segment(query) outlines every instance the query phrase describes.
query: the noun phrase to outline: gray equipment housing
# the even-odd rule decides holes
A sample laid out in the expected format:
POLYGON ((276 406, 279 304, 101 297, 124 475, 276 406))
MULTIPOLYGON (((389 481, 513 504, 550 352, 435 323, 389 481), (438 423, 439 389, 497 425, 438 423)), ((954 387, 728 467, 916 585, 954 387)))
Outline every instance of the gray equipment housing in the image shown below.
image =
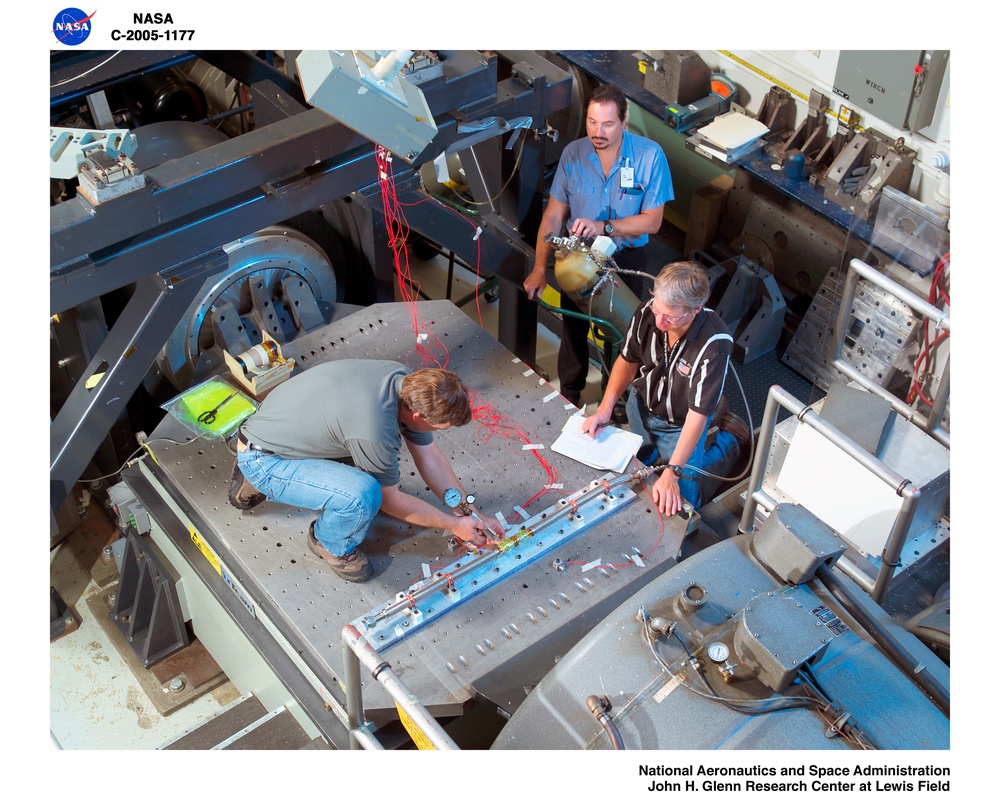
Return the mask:
MULTIPOLYGON (((604 692, 612 703, 611 717, 626 750, 729 749, 848 749, 849 741, 833 732, 833 721, 812 708, 794 708, 766 714, 781 698, 795 695, 793 684, 806 663, 826 692, 877 747, 887 749, 945 749, 949 747, 949 718, 875 644, 872 638, 811 572, 835 562, 842 546, 834 534, 804 509, 780 506, 757 532, 722 541, 700 552, 640 590, 581 640, 533 690, 496 739, 494 749, 612 749, 611 739, 586 706, 585 698, 593 692, 604 692), (677 597, 690 596, 694 584, 703 601, 680 614, 677 597), (756 710, 749 714, 735 710, 739 704, 756 710)), ((849 585, 850 593, 938 680, 947 686, 949 670, 930 650, 897 625, 863 593, 849 585)))

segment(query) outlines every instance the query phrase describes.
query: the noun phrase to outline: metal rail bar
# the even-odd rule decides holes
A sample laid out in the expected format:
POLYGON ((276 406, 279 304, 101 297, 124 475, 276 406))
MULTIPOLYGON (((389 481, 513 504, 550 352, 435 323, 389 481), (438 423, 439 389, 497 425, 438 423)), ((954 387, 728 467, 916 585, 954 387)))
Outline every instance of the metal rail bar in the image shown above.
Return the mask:
POLYGON ((441 750, 456 750, 461 749, 393 671, 391 667, 352 624, 347 624, 342 631, 342 641, 344 645, 344 666, 348 711, 351 724, 351 749, 384 749, 365 726, 364 719, 360 667, 362 663, 370 670, 373 677, 383 686, 399 707, 413 722, 434 748, 441 750))
POLYGON ((796 416, 799 422, 812 428, 885 483, 893 487, 896 494, 902 498, 902 503, 886 541, 878 574, 874 580, 860 570, 852 569, 845 563, 845 571, 879 603, 883 600, 894 572, 899 563, 899 557, 917 509, 920 492, 910 481, 897 473, 826 421, 813 409, 808 407, 779 386, 772 386, 767 398, 760 431, 760 442, 768 441, 768 447, 758 447, 747 491, 747 500, 739 527, 740 534, 754 531, 755 512, 759 505, 773 508, 774 502, 763 490, 763 478, 771 450, 771 443, 775 434, 778 409, 782 406, 796 416))
POLYGON ((352 621, 376 650, 381 652, 420 627, 431 623, 452 608, 486 590, 512 573, 542 556, 567 538, 573 537, 636 499, 634 494, 618 490, 635 481, 640 481, 653 472, 649 467, 615 476, 609 474, 574 493, 525 521, 516 532, 512 530, 492 547, 474 551, 438 568, 435 573, 411 584, 408 591, 398 593, 395 599, 352 621), (447 599, 440 606, 437 599, 447 599))
MULTIPOLYGON (((361 663, 365 666, 396 702, 402 715, 406 715, 426 738, 429 745, 437 749, 460 749, 418 699, 392 671, 391 667, 382 657, 379 651, 355 623, 348 623, 342 630, 341 636, 344 647, 344 676, 348 722, 352 749, 383 749, 365 722, 361 681, 361 663)), ((655 472, 651 467, 597 481, 573 497, 573 502, 560 501, 559 507, 542 513, 534 527, 523 527, 519 533, 530 539, 544 528, 558 524, 562 518, 575 514, 579 504, 602 497, 613 489, 644 479, 655 472)), ((449 579, 432 581, 414 591, 414 597, 435 591, 461 571, 468 572, 479 570, 497 560, 502 554, 503 544, 498 549, 486 552, 468 560, 460 569, 453 571, 449 579)), ((376 616, 384 618, 401 608, 409 605, 409 599, 392 602, 375 614, 358 621, 363 626, 376 616)), ((510 547, 517 547, 517 540, 511 540, 510 547)))
POLYGON ((915 311, 945 330, 950 331, 950 316, 859 259, 851 259, 842 299, 832 338, 830 361, 834 368, 869 391, 887 399, 898 413, 915 424, 950 450, 950 433, 941 428, 941 422, 950 390, 950 359, 945 365, 942 377, 930 416, 924 416, 880 385, 865 376, 842 357, 845 338, 850 322, 854 297, 861 277, 885 290, 915 311))

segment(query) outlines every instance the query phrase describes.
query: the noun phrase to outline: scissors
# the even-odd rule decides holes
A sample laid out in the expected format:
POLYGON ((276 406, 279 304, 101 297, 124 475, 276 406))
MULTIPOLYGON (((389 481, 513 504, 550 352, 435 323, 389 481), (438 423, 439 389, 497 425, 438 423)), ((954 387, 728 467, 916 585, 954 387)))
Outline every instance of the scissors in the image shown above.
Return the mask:
POLYGON ((230 400, 239 393, 235 391, 227 397, 212 409, 201 413, 196 420, 203 424, 210 425, 214 423, 217 417, 217 412, 230 400))

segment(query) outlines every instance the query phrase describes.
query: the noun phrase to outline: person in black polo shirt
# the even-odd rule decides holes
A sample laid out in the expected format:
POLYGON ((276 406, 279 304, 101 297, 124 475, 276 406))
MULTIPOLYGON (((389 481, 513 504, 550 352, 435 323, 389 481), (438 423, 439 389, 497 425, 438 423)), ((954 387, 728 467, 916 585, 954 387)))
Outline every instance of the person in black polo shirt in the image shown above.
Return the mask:
POLYGON ((692 467, 717 476, 727 476, 752 437, 747 423, 728 413, 722 414, 713 444, 705 448, 711 421, 721 401, 733 341, 725 322, 713 311, 704 307, 711 289, 704 267, 686 260, 666 265, 655 279, 651 298, 638 309, 631 320, 623 348, 612 369, 604 395, 595 413, 584 420, 583 430, 593 437, 609 421, 617 399, 628 389, 632 388, 626 406, 630 428, 655 448, 660 460, 668 465, 653 486, 653 499, 661 512, 671 515, 682 509, 682 498, 696 508, 709 499, 721 481, 694 471, 692 467))

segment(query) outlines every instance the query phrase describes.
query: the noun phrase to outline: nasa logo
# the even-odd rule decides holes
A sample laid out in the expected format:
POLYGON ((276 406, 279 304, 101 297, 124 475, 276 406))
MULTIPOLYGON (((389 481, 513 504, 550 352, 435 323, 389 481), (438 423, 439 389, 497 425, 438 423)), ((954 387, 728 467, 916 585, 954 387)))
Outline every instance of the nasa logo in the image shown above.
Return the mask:
POLYGON ((77 46, 86 41, 91 31, 91 20, 96 12, 87 15, 82 10, 74 8, 66 8, 59 12, 55 17, 53 24, 53 33, 59 43, 70 46, 77 46))

